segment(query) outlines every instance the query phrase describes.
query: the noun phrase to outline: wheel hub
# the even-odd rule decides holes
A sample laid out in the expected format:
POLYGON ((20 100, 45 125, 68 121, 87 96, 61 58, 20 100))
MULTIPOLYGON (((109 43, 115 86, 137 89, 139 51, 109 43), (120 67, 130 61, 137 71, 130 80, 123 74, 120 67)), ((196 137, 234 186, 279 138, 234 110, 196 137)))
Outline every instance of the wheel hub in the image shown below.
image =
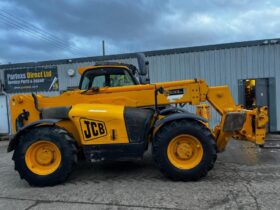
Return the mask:
POLYGON ((191 135, 186 134, 182 134, 173 138, 169 143, 167 150, 167 153, 169 161, 176 167, 182 169, 189 169, 193 168, 198 165, 201 161, 203 156, 203 148, 201 142, 195 137, 191 135))
POLYGON ((183 160, 191 158, 193 154, 193 149, 190 144, 186 143, 178 143, 176 150, 176 154, 177 154, 179 158, 183 160))
POLYGON ((62 156, 60 150, 57 145, 52 142, 48 140, 40 140, 31 144, 28 148, 25 154, 25 161, 27 166, 29 170, 36 174, 41 175, 47 175, 52 173, 57 170, 61 163, 62 156))
POLYGON ((49 148, 45 148, 43 147, 44 148, 39 148, 36 154, 36 161, 41 165, 48 165, 54 161, 54 155, 53 150, 52 152, 49 148))

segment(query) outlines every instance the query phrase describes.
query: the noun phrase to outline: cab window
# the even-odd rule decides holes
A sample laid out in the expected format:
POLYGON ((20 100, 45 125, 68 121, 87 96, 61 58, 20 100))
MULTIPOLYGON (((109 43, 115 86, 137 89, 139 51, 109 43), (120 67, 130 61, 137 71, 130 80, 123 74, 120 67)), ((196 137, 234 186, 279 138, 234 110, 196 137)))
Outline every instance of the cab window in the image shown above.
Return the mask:
POLYGON ((105 75, 102 75, 94 77, 92 83, 91 87, 98 87, 98 88, 106 86, 105 77, 105 75))
POLYGON ((97 68, 99 69, 94 69, 86 71, 82 77, 82 80, 80 85, 80 89, 85 90, 96 87, 98 88, 107 87, 115 87, 128 86, 137 84, 137 83, 130 73, 126 69, 122 68, 97 68))

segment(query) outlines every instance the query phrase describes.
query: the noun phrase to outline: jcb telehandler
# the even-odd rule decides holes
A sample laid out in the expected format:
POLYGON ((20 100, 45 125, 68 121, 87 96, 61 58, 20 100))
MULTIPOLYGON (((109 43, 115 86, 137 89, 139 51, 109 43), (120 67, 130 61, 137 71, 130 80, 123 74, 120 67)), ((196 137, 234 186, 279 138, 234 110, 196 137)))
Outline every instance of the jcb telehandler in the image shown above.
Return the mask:
POLYGON ((60 96, 52 97, 46 97, 42 95, 16 95, 11 98, 10 105, 12 117, 14 136, 8 145, 8 152, 14 151, 13 158, 16 168, 21 178, 25 179, 30 185, 39 186, 47 186, 59 184, 66 180, 80 156, 91 162, 107 160, 115 160, 131 158, 141 158, 151 143, 153 159, 160 170, 167 176, 174 180, 197 180, 205 176, 213 167, 217 157, 217 152, 223 151, 231 138, 250 141, 259 145, 264 144, 268 119, 267 114, 267 107, 261 107, 250 110, 244 109, 240 106, 236 105, 227 86, 220 86, 210 87, 202 80, 185 80, 150 84, 148 76, 148 63, 142 53, 137 55, 139 67, 127 64, 117 63, 97 63, 93 66, 78 68, 81 75, 79 89, 63 92, 60 96), (208 125, 209 113, 209 105, 202 103, 208 101, 221 116, 220 123, 212 130, 208 125), (196 114, 187 111, 175 105, 186 104, 197 106, 196 114))

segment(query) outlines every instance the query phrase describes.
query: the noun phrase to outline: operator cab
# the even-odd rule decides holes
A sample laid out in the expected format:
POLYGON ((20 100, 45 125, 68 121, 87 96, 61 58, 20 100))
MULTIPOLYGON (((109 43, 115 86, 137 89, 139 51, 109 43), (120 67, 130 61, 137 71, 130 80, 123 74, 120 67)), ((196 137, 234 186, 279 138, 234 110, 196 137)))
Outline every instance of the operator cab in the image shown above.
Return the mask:
POLYGON ((83 74, 82 77, 80 84, 80 89, 83 90, 87 90, 93 88, 114 87, 118 87, 136 85, 140 83, 137 80, 134 76, 131 70, 128 69, 120 66, 108 66, 104 65, 99 67, 95 66, 94 68, 86 70, 83 74))
POLYGON ((79 68, 79 73, 82 75, 79 87, 82 90, 88 90, 97 88, 110 87, 118 87, 135 85, 144 84, 149 84, 150 82, 149 75, 149 71, 148 67, 149 63, 146 59, 144 53, 137 53, 136 56, 138 63, 139 68, 137 69, 134 65, 112 62, 97 62, 96 65, 92 66, 83 67, 79 68))

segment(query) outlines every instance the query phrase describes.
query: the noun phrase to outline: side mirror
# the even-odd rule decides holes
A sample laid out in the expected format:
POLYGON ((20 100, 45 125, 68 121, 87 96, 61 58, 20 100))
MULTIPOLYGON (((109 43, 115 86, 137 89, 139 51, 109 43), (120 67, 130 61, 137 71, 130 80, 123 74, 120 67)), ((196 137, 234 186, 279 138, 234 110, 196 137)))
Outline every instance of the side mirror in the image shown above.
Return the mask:
POLYGON ((144 54, 144 53, 137 53, 136 55, 138 63, 139 69, 139 74, 142 75, 146 75, 148 72, 148 64, 149 64, 147 60, 146 62, 146 58, 144 54))
POLYGON ((137 53, 136 55, 138 63, 139 68, 139 72, 140 82, 142 84, 146 84, 150 83, 149 76, 149 62, 147 61, 145 56, 144 53, 137 53))
POLYGON ((146 75, 142 76, 144 75, 139 75, 139 80, 140 84, 150 84, 150 80, 146 75))

